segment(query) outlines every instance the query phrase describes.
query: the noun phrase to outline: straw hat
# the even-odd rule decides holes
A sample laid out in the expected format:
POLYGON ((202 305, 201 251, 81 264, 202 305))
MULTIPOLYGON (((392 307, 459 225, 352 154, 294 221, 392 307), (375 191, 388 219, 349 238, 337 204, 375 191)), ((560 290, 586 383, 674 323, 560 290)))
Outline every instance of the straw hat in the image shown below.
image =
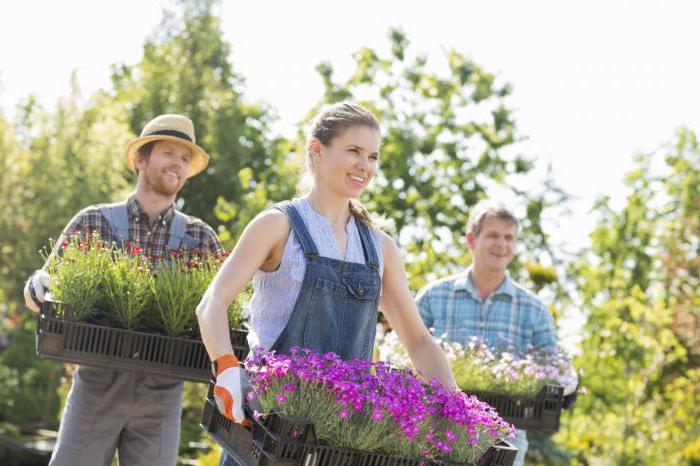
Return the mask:
POLYGON ((195 135, 193 123, 188 117, 182 115, 172 114, 165 114, 156 117, 147 123, 142 130, 140 137, 130 142, 127 148, 126 158, 126 162, 129 168, 136 173, 134 160, 139 148, 147 143, 160 140, 172 140, 187 145, 192 151, 192 156, 189 177, 193 177, 206 168, 209 160, 208 154, 200 147, 195 142, 195 135))

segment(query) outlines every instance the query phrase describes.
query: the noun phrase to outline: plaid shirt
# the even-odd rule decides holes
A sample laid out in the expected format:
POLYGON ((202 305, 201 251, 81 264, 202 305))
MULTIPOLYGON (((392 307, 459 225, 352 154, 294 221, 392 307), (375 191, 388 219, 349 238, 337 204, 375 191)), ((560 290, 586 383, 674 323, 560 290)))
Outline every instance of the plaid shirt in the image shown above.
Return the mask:
MULTIPOLYGON (((148 256, 163 256, 167 251, 170 227, 175 211, 174 204, 170 206, 151 221, 148 215, 140 206, 134 194, 130 194, 127 200, 127 208, 129 220, 129 228, 130 242, 142 248, 148 256)), ((109 224, 99 210, 104 204, 100 204, 87 207, 74 216, 64 229, 54 249, 45 266, 51 261, 57 250, 71 235, 97 232, 103 240, 109 243, 117 240, 109 224)), ((208 251, 215 255, 220 255, 225 251, 213 229, 201 220, 187 215, 188 219, 185 233, 198 242, 200 251, 208 251)))
POLYGON ((416 301, 422 318, 427 328, 433 328, 436 336, 446 336, 446 340, 460 343, 464 345, 471 336, 482 337, 491 347, 503 349, 511 348, 520 353, 527 351, 528 347, 533 346, 538 349, 554 349, 556 342, 552 315, 540 299, 513 281, 507 276, 498 288, 484 300, 480 298, 471 281, 471 266, 466 272, 445 278, 427 286, 418 294, 416 301))

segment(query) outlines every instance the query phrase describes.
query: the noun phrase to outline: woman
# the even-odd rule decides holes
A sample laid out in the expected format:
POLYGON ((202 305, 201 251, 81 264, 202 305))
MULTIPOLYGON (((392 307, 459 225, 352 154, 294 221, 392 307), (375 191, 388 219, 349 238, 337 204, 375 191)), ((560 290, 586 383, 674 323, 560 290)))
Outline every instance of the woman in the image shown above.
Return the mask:
POLYGON ((367 211, 356 199, 373 178, 378 166, 380 138, 379 124, 370 112, 355 104, 340 102, 321 114, 313 124, 307 146, 307 172, 308 189, 303 197, 276 206, 259 214, 245 229, 239 241, 210 285, 197 309, 202 338, 214 365, 217 380, 214 392, 218 407, 225 416, 237 422, 244 422, 242 387, 243 375, 231 348, 226 310, 230 302, 253 279, 254 293, 251 303, 251 325, 249 340, 251 346, 286 353, 294 346, 310 348, 319 352, 335 352, 345 359, 358 358, 371 359, 375 333, 377 312, 380 307, 389 324, 394 328, 417 369, 451 387, 456 387, 449 365, 441 350, 422 323, 409 290, 399 249, 391 238, 374 225, 367 211))

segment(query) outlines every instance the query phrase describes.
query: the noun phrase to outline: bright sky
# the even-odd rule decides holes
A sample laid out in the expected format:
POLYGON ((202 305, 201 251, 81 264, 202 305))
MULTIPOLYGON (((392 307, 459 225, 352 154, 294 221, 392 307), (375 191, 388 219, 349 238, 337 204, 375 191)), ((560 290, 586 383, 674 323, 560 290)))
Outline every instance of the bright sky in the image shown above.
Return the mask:
MULTIPOLYGON (((561 187, 579 197, 573 218, 566 220, 554 236, 582 246, 593 223, 586 211, 599 194, 609 194, 619 201, 624 195, 622 180, 634 153, 651 151, 672 137, 675 128, 683 124, 700 131, 700 63, 698 59, 700 3, 689 1, 489 1, 368 1, 338 2, 299 0, 292 2, 262 0, 235 2, 226 0, 217 8, 227 40, 232 44, 234 68, 246 78, 246 95, 250 100, 264 99, 276 107, 288 130, 319 99, 323 85, 313 68, 321 61, 331 61, 341 78, 352 70, 351 53, 365 45, 385 52, 389 27, 401 27, 412 42, 412 51, 427 53, 430 61, 439 66, 444 48, 455 48, 515 86, 510 105, 517 109, 516 120, 522 133, 530 138, 521 150, 537 158, 542 167, 551 162, 561 187)), ((15 103, 32 92, 50 109, 58 97, 68 93, 71 70, 76 70, 85 96, 99 88, 109 88, 110 64, 138 62, 146 36, 159 25, 166 1, 124 0, 118 2, 26 0, 4 4, 0 20, 0 108, 12 117, 15 103)))

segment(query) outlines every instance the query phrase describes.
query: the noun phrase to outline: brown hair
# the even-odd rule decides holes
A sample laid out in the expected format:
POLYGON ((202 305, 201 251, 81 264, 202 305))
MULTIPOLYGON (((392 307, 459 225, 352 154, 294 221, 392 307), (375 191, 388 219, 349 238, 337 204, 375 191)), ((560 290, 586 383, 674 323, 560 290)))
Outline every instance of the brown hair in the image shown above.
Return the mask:
MULTIPOLYGON (((345 129, 354 126, 366 126, 380 132, 379 124, 375 116, 368 110, 354 103, 348 102, 341 102, 333 105, 316 117, 312 124, 307 141, 305 170, 296 189, 299 195, 307 194, 312 184, 312 160, 310 152, 310 146, 313 139, 317 139, 322 144, 326 146, 345 129)), ((351 199, 349 205, 350 212, 356 219, 369 226, 377 226, 377 222, 373 220, 368 211, 357 199, 351 199)))
POLYGON ((490 215, 505 220, 509 221, 515 225, 517 234, 519 227, 519 222, 513 213, 502 203, 489 200, 482 200, 473 207, 467 224, 467 233, 471 232, 475 237, 479 235, 481 228, 486 217, 490 215))
MULTIPOLYGON (((137 150, 137 155, 146 161, 148 159, 154 147, 159 140, 155 140, 142 145, 137 150)), ((134 171, 138 176, 138 169, 134 163, 134 171)))

